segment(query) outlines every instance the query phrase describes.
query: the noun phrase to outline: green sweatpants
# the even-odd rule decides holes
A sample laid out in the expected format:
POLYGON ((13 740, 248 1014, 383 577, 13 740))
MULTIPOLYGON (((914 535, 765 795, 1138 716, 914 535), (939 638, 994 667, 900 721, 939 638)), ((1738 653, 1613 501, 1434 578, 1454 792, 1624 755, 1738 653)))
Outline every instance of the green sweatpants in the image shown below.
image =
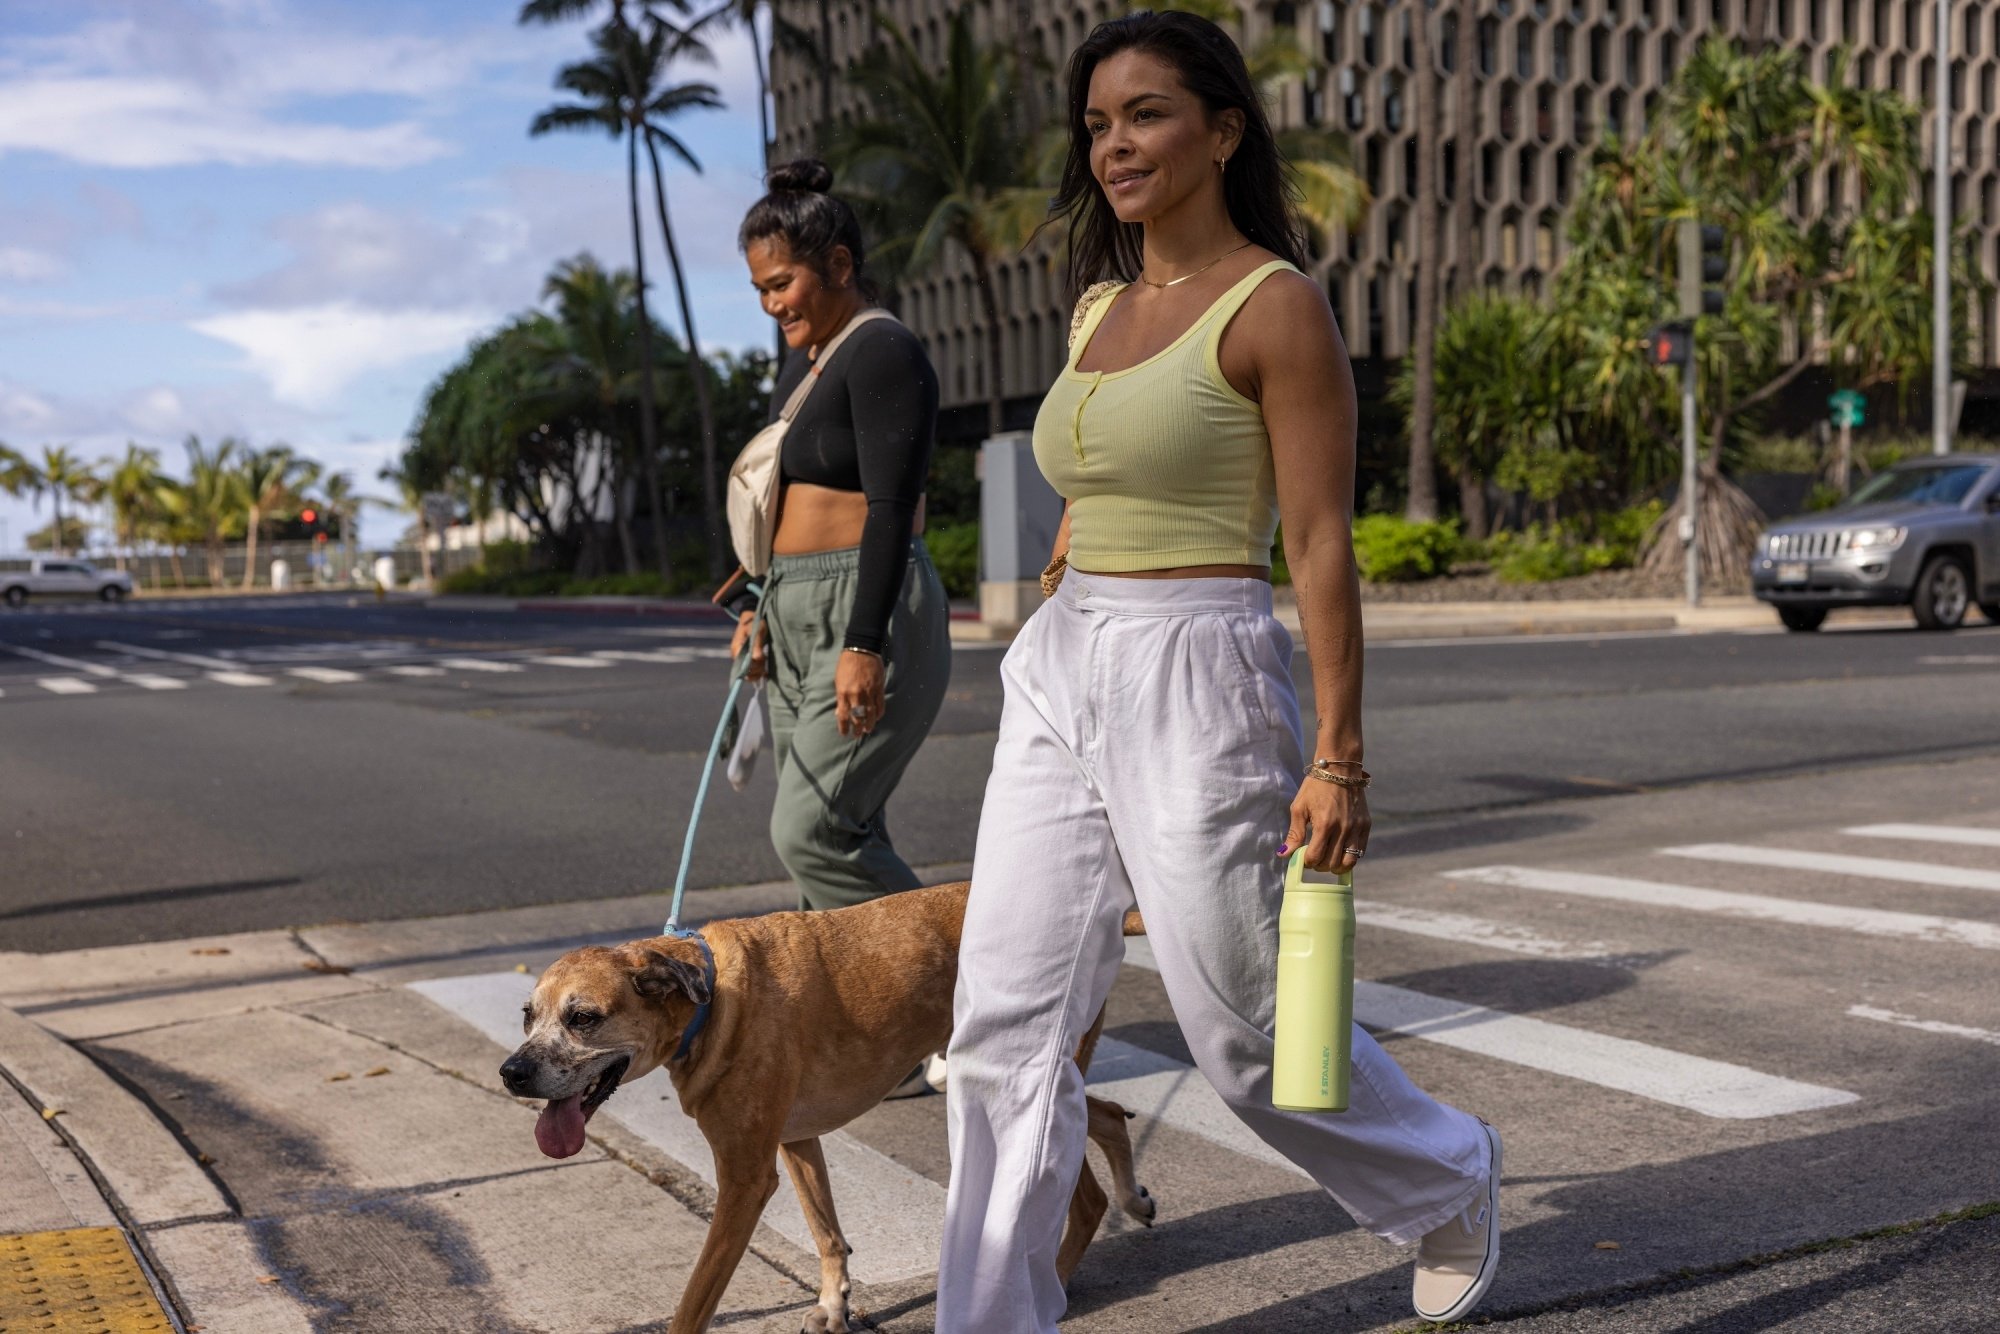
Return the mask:
POLYGON ((859 548, 774 558, 766 585, 765 615, 770 629, 768 702, 779 789, 769 827, 776 852, 800 888, 802 908, 831 909, 916 887, 919 879, 890 843, 885 805, 939 714, 949 682, 951 654, 946 594, 921 540, 914 541, 900 599, 892 615, 884 656, 886 671, 884 716, 865 738, 841 737, 836 724, 835 675, 855 592, 859 548))

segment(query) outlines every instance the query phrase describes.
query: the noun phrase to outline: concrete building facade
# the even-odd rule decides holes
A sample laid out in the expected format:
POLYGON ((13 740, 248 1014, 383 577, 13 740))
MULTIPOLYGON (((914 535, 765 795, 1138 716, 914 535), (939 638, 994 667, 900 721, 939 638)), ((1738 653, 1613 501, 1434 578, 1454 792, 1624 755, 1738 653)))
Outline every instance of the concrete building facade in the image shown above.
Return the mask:
MULTIPOLYGON (((1634 135, 1681 61, 1713 31, 1742 35, 1754 7, 1767 13, 1771 40, 1805 51, 1813 77, 1826 78, 1839 47, 1852 49, 1849 78, 1929 106, 1935 73, 1935 0, 1478 0, 1471 41, 1459 41, 1456 0, 1446 0, 1434 47, 1443 80, 1468 49, 1479 75, 1471 133, 1462 132, 1449 91, 1440 99, 1441 187, 1451 190, 1450 163, 1463 142, 1476 154, 1474 267, 1480 281, 1516 290, 1538 291, 1563 258, 1562 219, 1595 142, 1610 129, 1634 135)), ((1360 226, 1329 236, 1315 274, 1327 290, 1357 363, 1401 357, 1414 326, 1415 152, 1409 23, 1416 0, 1319 0, 1240 5, 1236 35, 1248 49, 1275 28, 1290 28, 1317 65, 1312 75, 1278 88, 1271 108, 1276 124, 1332 127, 1347 133, 1375 203, 1360 226)), ((1956 0, 1950 51, 1954 208, 1977 228, 1979 265, 1991 277, 2000 274, 2000 122, 1995 116, 2000 67, 2000 3, 1956 0)), ((1003 374, 1011 422, 1030 416, 1042 388, 1061 366, 1070 310, 1058 256, 1040 248, 1000 266, 1003 374)), ((943 378, 944 401, 967 430, 985 394, 984 328, 967 266, 954 259, 904 288, 901 315, 925 338, 943 378)), ((813 66, 780 48, 772 56, 777 159, 815 151, 823 125, 860 113, 858 96, 836 79, 826 90, 813 66)), ((982 39, 1010 43, 1016 14, 1024 14, 1052 71, 1097 22, 1128 11, 1125 5, 1037 0, 974 0, 968 7, 982 39)), ((787 0, 781 11, 810 33, 825 29, 837 65, 848 65, 871 38, 870 4, 787 0)), ((888 0, 879 6, 910 33, 924 56, 941 60, 950 0, 888 0)), ((1974 349, 1980 367, 2000 367, 2000 295, 1977 311, 1974 349)), ((1852 204, 1859 183, 1830 170, 1811 180, 1795 207, 1816 213, 1835 195, 1852 204)), ((1055 112, 1059 93, 1053 76, 1033 94, 1055 112)), ((1459 265, 1446 226, 1446 266, 1459 265)), ((1931 126, 1925 116, 1924 157, 1930 162, 1931 126)))

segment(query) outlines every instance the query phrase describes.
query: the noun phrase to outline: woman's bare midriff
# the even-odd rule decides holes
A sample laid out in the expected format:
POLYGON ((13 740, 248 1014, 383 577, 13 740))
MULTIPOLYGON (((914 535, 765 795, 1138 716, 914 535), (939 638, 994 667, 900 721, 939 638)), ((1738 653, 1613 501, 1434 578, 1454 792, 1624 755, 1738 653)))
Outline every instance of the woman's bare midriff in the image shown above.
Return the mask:
MULTIPOLYGON (((779 521, 772 544, 775 555, 805 555, 860 546, 869 504, 864 494, 796 482, 786 483, 781 496, 779 521)), ((924 527, 925 504, 920 498, 912 528, 912 536, 922 534, 924 527)))
POLYGON ((1249 578, 1270 582, 1270 571, 1267 567, 1244 565, 1216 564, 1137 571, 1102 572, 1080 571, 1098 577, 1145 579, 1242 578, 1249 578))

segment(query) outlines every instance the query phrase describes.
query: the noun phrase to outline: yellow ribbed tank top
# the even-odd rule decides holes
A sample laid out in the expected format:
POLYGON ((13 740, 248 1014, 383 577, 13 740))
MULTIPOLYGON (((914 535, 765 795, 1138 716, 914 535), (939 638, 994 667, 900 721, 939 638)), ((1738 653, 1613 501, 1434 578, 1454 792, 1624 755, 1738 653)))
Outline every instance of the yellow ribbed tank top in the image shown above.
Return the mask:
POLYGON ((1268 275, 1295 267, 1280 259, 1259 267, 1231 288, 1166 349, 1125 370, 1086 372, 1076 368, 1095 330, 1123 287, 1107 292, 1087 311, 1064 369, 1041 403, 1032 436, 1037 464, 1051 485, 1070 502, 1070 564, 1083 571, 1112 573, 1211 564, 1269 566, 1278 513, 1270 443, 1260 406, 1232 389, 1219 367, 1218 348, 1224 328, 1268 275))

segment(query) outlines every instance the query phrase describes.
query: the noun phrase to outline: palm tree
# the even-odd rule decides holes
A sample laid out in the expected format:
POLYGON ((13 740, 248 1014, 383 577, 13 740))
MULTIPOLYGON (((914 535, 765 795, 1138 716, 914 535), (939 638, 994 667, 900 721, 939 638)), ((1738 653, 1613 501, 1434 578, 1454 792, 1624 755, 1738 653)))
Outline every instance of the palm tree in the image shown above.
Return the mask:
MULTIPOLYGON (((430 542, 431 526, 424 499, 427 490, 422 479, 403 463, 382 466, 378 473, 378 478, 395 486, 404 508, 415 513, 419 528, 419 554, 421 579, 435 590, 430 542)), ((443 553, 440 543, 440 560, 443 553)))
POLYGON ((66 446, 44 445, 39 462, 16 455, 3 462, 11 481, 7 488, 17 494, 26 492, 37 509, 43 496, 51 498, 53 512, 52 551, 63 555, 69 530, 65 527, 64 501, 91 503, 101 494, 103 482, 94 465, 87 463, 66 446))
POLYGON ((171 482, 162 471, 159 451, 128 442, 125 455, 112 466, 106 479, 105 491, 113 512, 118 568, 124 569, 127 555, 134 549, 142 534, 162 516, 171 482))
POLYGON ((241 587, 247 590, 253 586, 256 574, 258 548, 266 520, 294 503, 300 486, 309 485, 317 467, 299 457, 287 446, 281 444, 262 450, 247 450, 241 455, 238 468, 242 478, 246 509, 247 541, 245 564, 241 587))
POLYGON ((1435 354, 1440 246, 1437 176, 1438 142, 1438 84, 1433 53, 1430 10, 1426 0, 1413 0, 1409 14, 1413 43, 1413 90, 1415 99, 1416 201, 1416 313, 1411 357, 1415 379, 1409 422, 1410 446, 1406 518, 1413 522, 1433 522, 1438 514, 1433 430, 1436 404, 1435 354))
MULTIPOLYGON (((711 579, 720 580, 726 572, 725 525, 721 502, 715 415, 707 364, 702 351, 685 275, 670 218, 660 157, 663 145, 698 174, 702 169, 686 145, 662 124, 668 118, 695 107, 719 109, 722 105, 710 84, 659 85, 677 52, 700 53, 706 50, 684 34, 675 34, 671 42, 663 40, 666 30, 662 26, 647 47, 654 63, 643 71, 644 140, 650 164, 656 210, 687 344, 687 361, 694 389, 701 442, 704 517, 711 579)), ((655 512, 660 502, 655 488, 655 512)))
MULTIPOLYGON (((597 129, 626 139, 629 213, 639 307, 642 474, 646 481, 657 570, 667 576, 667 546, 658 476, 657 411, 654 403, 652 321, 645 304, 645 257, 640 223, 638 152, 643 137, 652 153, 653 119, 696 105, 721 106, 713 86, 695 83, 658 90, 653 84, 667 57, 670 26, 656 23, 652 33, 642 38, 615 12, 612 21, 593 35, 596 57, 562 69, 556 83, 585 100, 553 106, 536 117, 529 132, 537 136, 557 130, 597 129)), ((719 520, 719 499, 704 499, 712 530, 719 520)), ((685 307, 685 286, 675 262, 675 279, 685 307)), ((709 421, 704 444, 712 452, 712 425, 709 421)), ((705 394, 705 386, 697 373, 697 395, 705 394)), ((719 532, 710 532, 711 544, 719 540, 719 532)), ((667 136, 685 156, 686 149, 667 136)))
POLYGON ((373 498, 356 492, 352 475, 345 471, 336 471, 323 476, 319 481, 320 496, 327 511, 338 527, 341 555, 339 582, 345 583, 353 561, 354 525, 363 506, 373 502, 373 498))
POLYGON ((234 464, 243 442, 226 436, 211 450, 204 447, 198 436, 190 434, 183 443, 188 456, 187 480, 172 494, 169 505, 176 519, 175 531, 179 538, 203 545, 210 587, 221 588, 224 578, 224 543, 232 528, 243 520, 249 504, 243 477, 234 464))
POLYGON ((934 74, 901 27, 879 11, 874 19, 882 41, 870 47, 848 72, 849 80, 867 96, 873 116, 849 127, 834 155, 852 193, 880 209, 902 233, 877 248, 887 262, 901 261, 911 273, 932 268, 954 244, 971 263, 984 314, 989 434, 999 434, 1003 424, 1004 393, 1000 314, 992 269, 995 258, 1021 250, 1047 211, 1047 191, 1033 186, 1034 145, 1021 126, 1012 55, 998 47, 982 47, 974 36, 966 7, 951 12, 944 70, 934 74))

